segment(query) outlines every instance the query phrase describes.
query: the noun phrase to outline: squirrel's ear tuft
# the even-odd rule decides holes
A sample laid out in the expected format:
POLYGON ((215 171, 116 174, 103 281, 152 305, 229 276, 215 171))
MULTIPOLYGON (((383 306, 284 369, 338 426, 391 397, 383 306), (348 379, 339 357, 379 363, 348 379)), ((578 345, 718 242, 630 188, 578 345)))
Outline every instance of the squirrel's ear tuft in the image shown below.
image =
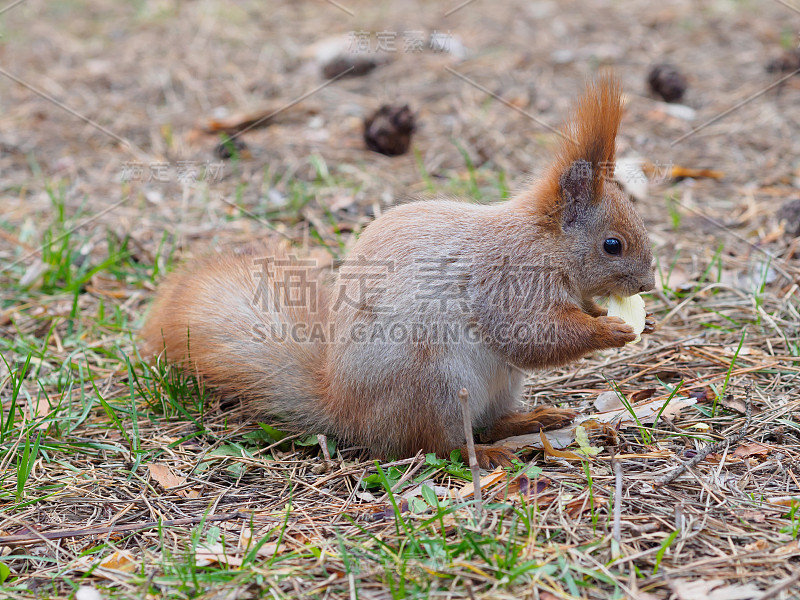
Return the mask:
POLYGON ((562 140, 555 159, 548 170, 541 188, 550 206, 542 207, 548 215, 561 217, 562 224, 568 216, 564 210, 568 205, 597 203, 602 199, 603 179, 613 178, 615 161, 616 137, 622 115, 621 89, 617 79, 609 74, 589 85, 583 96, 578 102, 569 120, 561 132, 562 140))
POLYGON ((561 210, 561 220, 563 226, 568 226, 580 221, 581 215, 586 213, 586 208, 593 203, 594 191, 594 170, 592 164, 586 160, 580 159, 570 164, 562 174, 559 180, 559 191, 561 210))
POLYGON ((601 190, 603 178, 613 178, 615 159, 616 137, 622 116, 621 88, 614 76, 606 75, 594 83, 588 85, 585 94, 579 101, 569 121, 562 131, 562 139, 555 166, 557 171, 563 174, 577 161, 585 161, 591 163, 593 174, 593 189, 597 195, 601 190))

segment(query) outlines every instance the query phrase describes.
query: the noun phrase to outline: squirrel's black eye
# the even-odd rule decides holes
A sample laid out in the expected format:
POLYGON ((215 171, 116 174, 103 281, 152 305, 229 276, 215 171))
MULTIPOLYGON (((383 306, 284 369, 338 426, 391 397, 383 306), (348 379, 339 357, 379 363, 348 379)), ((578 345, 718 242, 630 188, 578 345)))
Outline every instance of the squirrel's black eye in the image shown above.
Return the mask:
POLYGON ((619 239, 613 238, 609 238, 604 241, 603 247, 606 252, 611 255, 617 255, 621 254, 622 248, 622 244, 619 239))

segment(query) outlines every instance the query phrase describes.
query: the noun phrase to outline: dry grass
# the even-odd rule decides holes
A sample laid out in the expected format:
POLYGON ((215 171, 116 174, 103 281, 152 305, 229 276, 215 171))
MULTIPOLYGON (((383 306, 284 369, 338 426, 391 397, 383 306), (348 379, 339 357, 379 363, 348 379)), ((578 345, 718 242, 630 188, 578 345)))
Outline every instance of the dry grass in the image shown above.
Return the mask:
POLYGON ((766 61, 798 42, 800 15, 780 2, 509 2, 499 7, 478 1, 444 17, 457 3, 342 3, 353 15, 324 2, 261 3, 51 3, 29 0, 1 14, 0 170, 3 174, 0 224, 0 399, 4 405, 0 431, 0 566, 6 597, 72 598, 82 584, 119 598, 386 597, 561 598, 796 598, 800 563, 798 495, 800 329, 797 240, 785 234, 775 211, 785 201, 800 196, 799 77, 766 90, 779 76, 764 71, 766 61), (482 513, 448 495, 462 488, 468 471, 455 461, 420 458, 378 468, 353 449, 339 448, 327 470, 312 440, 285 440, 220 408, 192 382, 139 363, 134 336, 160 274, 179 258, 265 235, 282 235, 331 263, 343 256, 357 231, 387 207, 410 196, 457 194, 492 202, 525 182, 525 174, 542 166, 555 140, 551 131, 524 114, 556 126, 586 78, 608 64, 621 76, 629 99, 620 139, 620 156, 640 154, 658 167, 646 199, 639 202, 659 259, 661 287, 647 302, 661 324, 657 333, 633 349, 593 356, 562 370, 534 375, 527 401, 571 404, 590 414, 595 397, 615 384, 628 396, 648 389, 665 398, 682 381, 681 394, 697 397, 697 405, 654 427, 626 427, 593 441, 607 448, 594 460, 580 463, 550 460, 530 450, 515 477, 536 492, 522 499, 495 483, 482 513), (203 174, 217 139, 194 130, 221 107, 230 112, 283 108, 325 83, 307 49, 330 34, 358 31, 398 31, 398 50, 368 76, 335 81, 276 115, 272 125, 243 134, 252 155, 203 174), (392 159, 367 151, 361 139, 361 119, 384 101, 408 100, 421 123, 410 154, 392 159), (694 121, 673 116, 643 88, 649 64, 665 60, 681 65, 691 81, 686 103, 698 111, 694 121), (458 35, 469 55, 402 52, 404 31, 458 35), (669 164, 722 170, 723 180, 665 178, 669 164), (731 440, 663 486, 658 481, 711 443, 731 440), (177 180, 187 166, 198 168, 198 181, 177 180), (505 100, 499 101, 446 69, 450 68, 505 100), (121 182, 137 163, 144 176, 121 182))

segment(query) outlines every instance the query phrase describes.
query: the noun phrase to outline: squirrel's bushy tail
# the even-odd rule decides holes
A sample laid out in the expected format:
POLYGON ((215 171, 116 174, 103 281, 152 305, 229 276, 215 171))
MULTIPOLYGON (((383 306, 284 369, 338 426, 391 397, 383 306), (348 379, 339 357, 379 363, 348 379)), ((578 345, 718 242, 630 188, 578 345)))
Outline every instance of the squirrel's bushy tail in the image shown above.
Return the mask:
POLYGON ((193 263, 191 271, 184 269, 171 273, 162 284, 141 333, 147 358, 157 356, 198 376, 204 384, 223 397, 242 399, 259 414, 277 416, 302 427, 324 430, 322 405, 328 314, 327 295, 313 260, 302 260, 269 247, 240 254, 213 256, 193 263))

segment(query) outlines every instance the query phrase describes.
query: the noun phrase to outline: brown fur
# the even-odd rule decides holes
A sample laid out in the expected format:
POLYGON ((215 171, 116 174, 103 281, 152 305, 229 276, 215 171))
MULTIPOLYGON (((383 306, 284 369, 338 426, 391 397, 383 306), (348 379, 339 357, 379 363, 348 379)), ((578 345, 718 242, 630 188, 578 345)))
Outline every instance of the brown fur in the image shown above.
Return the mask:
MULTIPOLYGON (((329 288, 313 272, 308 276, 318 287, 305 306, 283 306, 274 299, 253 303, 259 282, 270 288, 288 275, 292 267, 273 267, 268 278, 259 280, 255 262, 259 258, 286 260, 286 254, 268 245, 247 255, 209 257, 169 276, 162 285, 142 333, 148 354, 159 354, 193 372, 223 395, 242 399, 252 407, 253 417, 276 416, 310 431, 336 435, 342 440, 368 447, 375 456, 409 456, 420 450, 444 454, 465 444, 458 391, 467 387, 475 427, 486 428, 491 439, 563 425, 573 412, 546 408, 519 415, 513 413, 524 382, 521 371, 564 364, 597 350, 620 347, 635 337, 630 327, 598 307, 593 298, 610 294, 629 295, 654 287, 650 246, 642 221, 615 183, 608 181, 622 109, 618 84, 609 77, 589 87, 565 132, 568 136, 542 179, 508 202, 487 206, 443 200, 402 205, 387 212, 365 230, 329 288), (255 334, 281 324, 321 325, 326 335, 309 340, 255 334), (623 254, 612 257, 602 250, 607 236, 622 240, 623 254), (395 327, 407 328, 397 340, 384 334, 395 327), (417 326, 427 337, 415 339, 409 333, 417 326), (384 333, 360 338, 361 331, 384 333)), ((484 465, 508 462, 514 456, 506 450, 479 446, 479 458, 484 465)))

